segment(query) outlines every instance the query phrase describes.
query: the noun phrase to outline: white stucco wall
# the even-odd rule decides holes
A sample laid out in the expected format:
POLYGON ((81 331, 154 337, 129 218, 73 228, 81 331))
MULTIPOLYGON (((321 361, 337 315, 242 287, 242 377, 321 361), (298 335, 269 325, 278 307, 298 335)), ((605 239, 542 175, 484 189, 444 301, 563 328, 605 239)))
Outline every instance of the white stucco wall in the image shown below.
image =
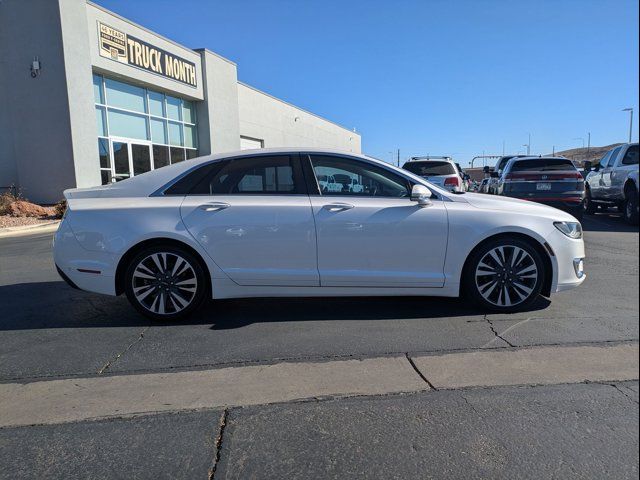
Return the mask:
POLYGON ((359 134, 340 126, 269 95, 245 84, 238 82, 238 96, 240 135, 247 137, 263 140, 265 148, 282 147, 313 147, 338 149, 357 153, 361 153, 361 138, 359 134))

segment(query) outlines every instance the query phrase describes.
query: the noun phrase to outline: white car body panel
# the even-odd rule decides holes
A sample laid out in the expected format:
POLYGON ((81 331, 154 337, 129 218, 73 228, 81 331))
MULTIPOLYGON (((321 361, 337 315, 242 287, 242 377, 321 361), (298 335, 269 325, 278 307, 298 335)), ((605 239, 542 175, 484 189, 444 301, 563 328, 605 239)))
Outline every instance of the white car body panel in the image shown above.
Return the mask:
MULTIPOLYGON (((331 152, 374 163, 430 188, 437 196, 429 207, 422 207, 408 198, 389 198, 303 195, 155 196, 155 192, 173 179, 198 166, 216 159, 249 155, 250 150, 236 153, 205 157, 162 168, 110 186, 66 191, 69 210, 54 238, 54 262, 72 282, 83 290, 110 295, 116 295, 116 268, 125 253, 142 241, 160 238, 178 241, 192 248, 204 261, 210 273, 213 298, 300 296, 407 295, 457 296, 460 292, 461 275, 465 260, 478 243, 496 234, 526 234, 554 253, 550 258, 552 269, 551 292, 577 287, 586 277, 577 278, 572 260, 585 257, 584 241, 569 239, 553 226, 556 221, 576 221, 571 215, 550 207, 520 200, 469 193, 457 195, 441 190, 409 172, 370 158, 345 152, 331 152), (210 201, 229 203, 230 208, 209 213, 197 208, 210 201), (352 204, 354 208, 335 212, 323 208, 334 203, 352 204)), ((297 152, 301 149, 278 149, 273 152, 297 152)))
POLYGON ((239 285, 308 286, 320 286, 317 264, 316 245, 316 231, 309 196, 305 195, 231 195, 201 196, 185 196, 180 209, 182 220, 188 231, 214 262, 227 276, 239 285), (207 210, 206 206, 216 203, 226 204, 230 206, 220 210, 207 210))
POLYGON ((406 198, 389 198, 334 196, 312 196, 311 201, 317 229, 317 263, 322 286, 389 287, 442 287, 444 283, 443 267, 447 243, 447 217, 442 200, 435 200, 430 207, 421 208, 406 198), (390 234, 399 239, 398 244, 390 240, 390 234), (341 204, 349 208, 341 210, 341 204))

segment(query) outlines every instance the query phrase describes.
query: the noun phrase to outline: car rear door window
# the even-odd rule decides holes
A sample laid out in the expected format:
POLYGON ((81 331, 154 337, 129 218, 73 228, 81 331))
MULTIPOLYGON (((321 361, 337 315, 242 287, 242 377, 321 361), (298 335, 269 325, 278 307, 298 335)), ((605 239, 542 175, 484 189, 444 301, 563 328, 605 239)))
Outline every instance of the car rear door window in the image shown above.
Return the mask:
POLYGON ((218 169, 207 176, 192 190, 190 194, 203 195, 249 195, 254 194, 267 195, 298 194, 305 193, 303 178, 299 166, 298 156, 282 155, 276 155, 270 156, 264 155, 234 159, 224 162, 218 169))

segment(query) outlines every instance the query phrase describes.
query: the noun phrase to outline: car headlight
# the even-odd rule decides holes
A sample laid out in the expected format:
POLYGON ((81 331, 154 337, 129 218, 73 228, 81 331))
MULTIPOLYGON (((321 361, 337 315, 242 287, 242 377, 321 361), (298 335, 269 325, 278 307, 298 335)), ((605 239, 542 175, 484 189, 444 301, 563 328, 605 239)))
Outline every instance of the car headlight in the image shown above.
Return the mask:
POLYGON ((581 239, 583 235, 582 227, 579 222, 566 222, 554 222, 554 226, 561 232, 568 237, 574 239, 581 239))

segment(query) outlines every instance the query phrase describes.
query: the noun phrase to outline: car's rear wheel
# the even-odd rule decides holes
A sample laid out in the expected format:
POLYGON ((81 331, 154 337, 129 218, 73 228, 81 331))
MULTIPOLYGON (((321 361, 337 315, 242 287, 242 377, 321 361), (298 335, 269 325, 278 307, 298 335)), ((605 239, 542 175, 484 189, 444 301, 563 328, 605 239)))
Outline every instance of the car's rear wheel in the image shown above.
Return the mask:
POLYGON ((529 242, 518 239, 497 239, 483 245, 472 254, 467 263, 464 274, 464 285, 465 291, 477 304, 486 309, 501 312, 510 312, 525 309, 537 299, 542 289, 545 276, 545 267, 542 257, 538 252, 529 242))
POLYGON ((200 262, 195 256, 186 250, 177 247, 157 245, 147 248, 136 255, 128 265, 125 276, 125 292, 130 303, 142 314, 155 320, 168 321, 181 319, 188 316, 202 304, 206 296, 207 284, 205 272, 200 262))

